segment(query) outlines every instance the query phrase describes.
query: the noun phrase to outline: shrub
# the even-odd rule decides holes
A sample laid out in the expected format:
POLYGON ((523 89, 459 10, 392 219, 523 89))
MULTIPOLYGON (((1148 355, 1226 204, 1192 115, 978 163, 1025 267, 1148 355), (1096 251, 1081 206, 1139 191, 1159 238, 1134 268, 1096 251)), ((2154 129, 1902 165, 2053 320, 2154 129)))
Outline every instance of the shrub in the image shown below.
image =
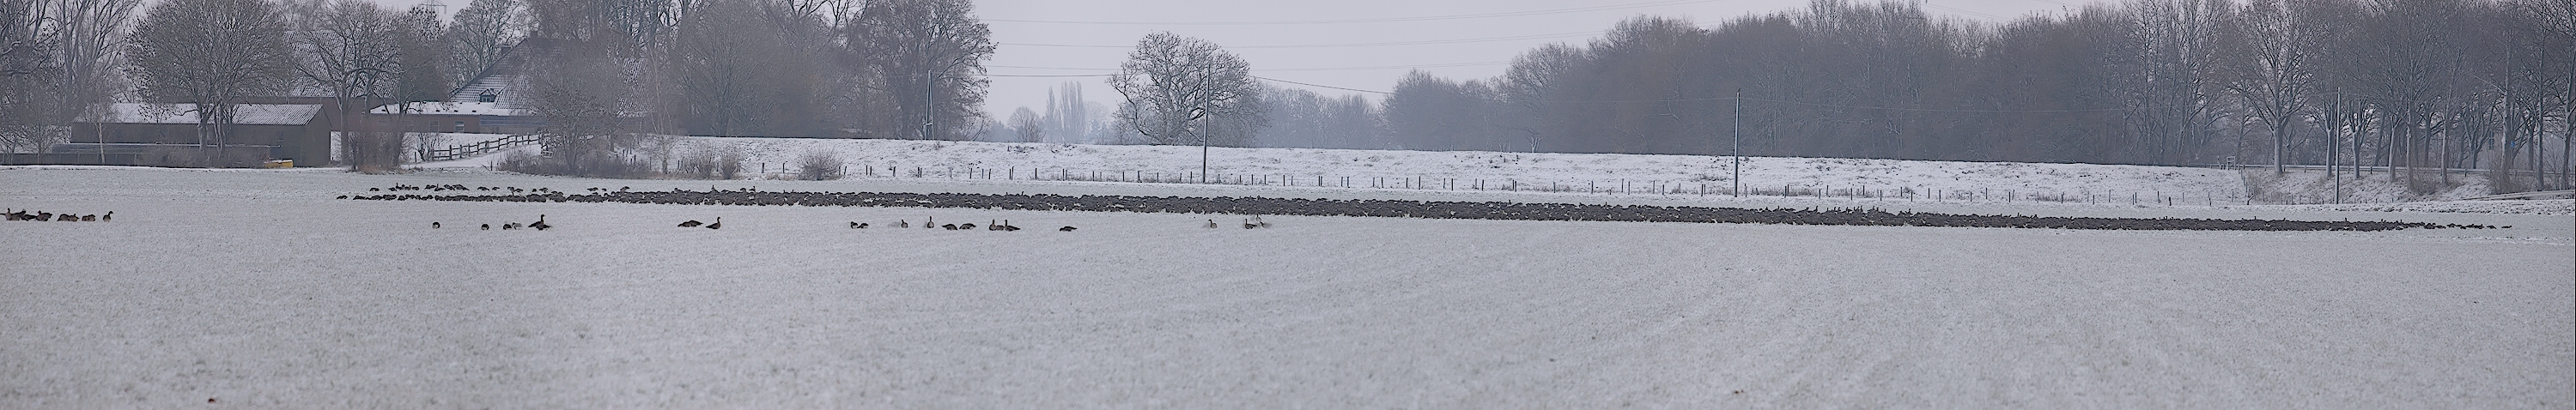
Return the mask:
POLYGON ((677 160, 678 176, 702 179, 734 179, 739 175, 744 154, 737 148, 719 148, 700 146, 683 153, 677 160))
POLYGON ((842 163, 836 152, 816 149, 808 151, 800 157, 799 162, 800 167, 799 178, 803 180, 830 180, 842 178, 842 163))

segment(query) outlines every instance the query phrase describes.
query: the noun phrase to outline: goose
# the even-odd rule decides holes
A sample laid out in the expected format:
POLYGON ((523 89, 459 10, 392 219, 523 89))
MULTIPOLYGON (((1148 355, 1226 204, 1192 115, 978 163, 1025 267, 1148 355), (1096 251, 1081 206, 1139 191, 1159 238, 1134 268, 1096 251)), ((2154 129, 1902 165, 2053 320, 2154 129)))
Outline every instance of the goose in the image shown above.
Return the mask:
POLYGON ((442 225, 438 222, 432 222, 432 224, 431 225, 433 229, 440 229, 442 225))
POLYGON ((486 224, 482 224, 480 227, 481 230, 487 230, 487 231, 491 229, 491 227, 488 223, 486 224))
POLYGON ((1213 221, 1213 219, 1209 219, 1203 227, 1211 229, 1218 227, 1218 224, 1213 221))
POLYGON ((49 212, 39 212, 35 220, 40 222, 45 221, 52 221, 54 217, 54 214, 49 212))
POLYGON ((517 223, 504 223, 500 229, 507 230, 513 230, 517 228, 517 223))
POLYGON ((538 230, 545 230, 550 228, 552 226, 545 222, 545 215, 541 214, 540 219, 529 226, 538 230))
POLYGON ((705 227, 709 229, 721 229, 721 217, 718 217, 714 222, 706 225, 705 227))
POLYGON ((909 228, 908 220, 899 220, 898 228, 909 228))
POLYGON ((678 224, 677 227, 698 227, 704 224, 698 221, 693 220, 689 220, 678 224))
POLYGON ((3 218, 8 221, 15 221, 19 219, 18 215, 14 209, 7 209, 5 213, 0 213, 0 218, 3 218))
POLYGON ((1071 232, 1076 230, 1078 228, 1071 226, 1064 226, 1057 229, 1061 232, 1071 232))
POLYGON ((104 215, 101 216, 100 221, 103 222, 107 222, 112 221, 113 211, 109 211, 104 215))
POLYGON ((996 223, 992 220, 988 220, 987 229, 991 231, 1001 231, 1005 229, 1002 225, 996 223))
POLYGON ((926 217, 924 225, 926 229, 938 227, 938 225, 935 225, 935 217, 926 217))
POLYGON ((940 229, 951 230, 956 230, 957 228, 955 224, 940 225, 940 229))
POLYGON ((1017 231, 1022 229, 1010 224, 1008 220, 1003 220, 1001 226, 1004 231, 1017 231))
POLYGON ((975 224, 967 223, 958 225, 959 229, 968 230, 973 230, 976 226, 975 224))

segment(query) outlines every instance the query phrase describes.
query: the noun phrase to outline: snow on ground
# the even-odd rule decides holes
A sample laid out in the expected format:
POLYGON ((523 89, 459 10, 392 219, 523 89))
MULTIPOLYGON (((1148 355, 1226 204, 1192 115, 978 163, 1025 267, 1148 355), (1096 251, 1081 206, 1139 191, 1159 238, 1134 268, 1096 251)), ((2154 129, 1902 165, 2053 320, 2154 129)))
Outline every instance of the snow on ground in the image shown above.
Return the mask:
POLYGON ((2338 172, 2332 180, 2323 169, 2293 169, 2277 175, 2270 169, 2249 168, 2242 172, 2254 193, 2256 203, 2279 204, 2383 203, 2456 200, 2494 194, 2486 175, 2467 173, 2452 173, 2445 184, 2442 173, 2429 169, 2416 173, 2411 181, 2402 169, 2396 176, 2382 170, 2361 173, 2357 179, 2350 171, 2338 172))
POLYGON ((1284 217, 1262 230, 1199 228, 1210 215, 915 209, 329 200, 392 184, 584 188, 1087 193, 1611 202, 1686 201, 1658 196, 905 178, 828 181, 640 181, 539 177, 465 169, 368 176, 324 170, 179 170, 100 167, 0 167, 0 205, 64 212, 118 212, 115 223, 0 223, 0 408, 184 407, 315 408, 448 407, 1334 408, 1873 407, 2566 408, 2576 403, 2576 220, 2546 215, 2326 211, 2317 209, 2096 206, 1775 198, 1747 204, 1897 206, 1981 212, 2145 216, 2391 219, 2512 225, 2513 229, 2376 232, 2181 232, 1284 217), (1010 220, 1027 232, 847 229, 844 222, 922 221, 1010 220), (470 224, 533 221, 541 213, 557 230, 473 231, 470 224), (672 228, 673 222, 718 218, 725 229, 672 228))
MULTIPOLYGON (((1734 184, 1731 157, 1665 155, 1394 151, 1279 148, 1208 148, 1209 172, 1230 183, 1240 178, 1248 184, 1310 186, 1319 183, 1365 187, 1412 187, 1443 190, 1501 189, 1647 193, 1726 193, 1734 184)), ((1868 190, 1863 196, 1903 197, 1908 188, 1921 198, 1974 196, 2001 202, 2006 196, 2083 198, 2139 195, 2154 203, 2157 194, 2191 204, 2243 203, 2246 189, 2236 171, 2191 168, 2102 165, 1775 157, 1746 157, 1743 168, 1744 190, 1761 193, 1868 190)), ((1189 180, 1200 171, 1201 147, 882 140, 691 137, 692 149, 741 149, 752 172, 789 173, 807 153, 835 153, 855 177, 1010 178, 1087 179, 1134 180, 1138 174, 1148 179, 1189 180)))

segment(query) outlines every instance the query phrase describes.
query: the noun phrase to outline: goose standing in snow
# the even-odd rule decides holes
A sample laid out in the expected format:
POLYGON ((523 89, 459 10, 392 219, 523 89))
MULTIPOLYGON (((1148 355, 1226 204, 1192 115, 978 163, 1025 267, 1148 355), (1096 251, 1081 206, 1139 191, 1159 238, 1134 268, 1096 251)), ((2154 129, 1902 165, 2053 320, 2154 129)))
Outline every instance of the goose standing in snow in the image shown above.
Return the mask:
POLYGON ((108 222, 112 221, 113 211, 110 211, 100 217, 100 222, 108 222))
POLYGON ((705 227, 709 229, 721 229, 722 224, 720 216, 714 222, 706 225, 705 227))
POLYGON ((1220 226, 1210 218, 1204 226, 1204 227, 1210 229, 1217 228, 1220 226))
POLYGON ((541 214, 540 219, 529 226, 538 230, 545 230, 550 228, 552 226, 545 222, 545 215, 541 214))

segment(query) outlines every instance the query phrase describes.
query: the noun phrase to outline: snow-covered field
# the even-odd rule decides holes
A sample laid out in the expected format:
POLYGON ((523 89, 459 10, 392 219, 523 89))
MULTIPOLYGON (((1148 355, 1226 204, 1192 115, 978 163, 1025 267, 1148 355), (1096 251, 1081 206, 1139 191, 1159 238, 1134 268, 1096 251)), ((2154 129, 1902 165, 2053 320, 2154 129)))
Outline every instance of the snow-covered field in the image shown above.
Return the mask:
MULTIPOLYGON (((450 407, 1332 408, 1873 407, 2568 408, 2576 404, 2576 221, 2562 214, 2334 211, 2302 206, 2207 207, 1554 193, 879 177, 831 181, 641 181, 537 177, 459 168, 373 176, 322 170, 180 170, 85 167, 0 167, 0 206, 118 216, 110 223, 0 223, 0 408, 181 407, 317 408, 450 407), (1265 196, 1782 206, 1862 206, 1948 212, 2161 217, 2372 219, 2511 225, 2511 229, 2374 232, 2169 232, 1302 217, 1269 217, 1273 229, 1201 229, 1211 215, 916 209, 331 200, 394 184, 590 188, 1265 196), (932 216, 945 223, 1009 219, 1025 232, 847 229, 846 222, 918 222, 932 216), (473 224, 533 221, 542 213, 556 230, 466 230, 473 224), (673 222, 719 218, 725 229, 673 228, 673 222)), ((1313 164, 1372 163, 1336 152, 1302 152, 1313 164)), ((930 157, 844 155, 846 160, 935 164, 930 157)), ((2110 171, 2123 191, 2159 178, 2110 171)), ((2234 178, 2192 174, 2181 168, 2168 182, 2234 178)), ((1592 166, 1549 157, 1568 174, 1592 166)), ((1773 171, 1806 159, 1768 159, 1773 171)))
MULTIPOLYGON (((1387 187, 1432 190, 1540 190, 1672 195, 1731 192, 1735 183, 1732 157, 1662 155, 1396 151, 1273 148, 1213 148, 1206 151, 1209 170, 1215 180, 1254 185, 1387 187)), ((1742 168, 1744 190, 1772 195, 1783 190, 1806 193, 1868 191, 1858 196, 1903 197, 1941 197, 2002 201, 2008 196, 2102 197, 2140 194, 2151 200, 2158 194, 2195 204, 2244 202, 2245 188, 2235 171, 2190 168, 2065 164, 1998 163, 1825 158, 1747 157, 1742 168)), ((875 140, 696 137, 688 142, 693 149, 740 149, 754 171, 802 168, 799 159, 815 151, 834 154, 857 177, 985 178, 1106 179, 1192 180, 1201 169, 1199 146, 1138 146, 875 140)))

